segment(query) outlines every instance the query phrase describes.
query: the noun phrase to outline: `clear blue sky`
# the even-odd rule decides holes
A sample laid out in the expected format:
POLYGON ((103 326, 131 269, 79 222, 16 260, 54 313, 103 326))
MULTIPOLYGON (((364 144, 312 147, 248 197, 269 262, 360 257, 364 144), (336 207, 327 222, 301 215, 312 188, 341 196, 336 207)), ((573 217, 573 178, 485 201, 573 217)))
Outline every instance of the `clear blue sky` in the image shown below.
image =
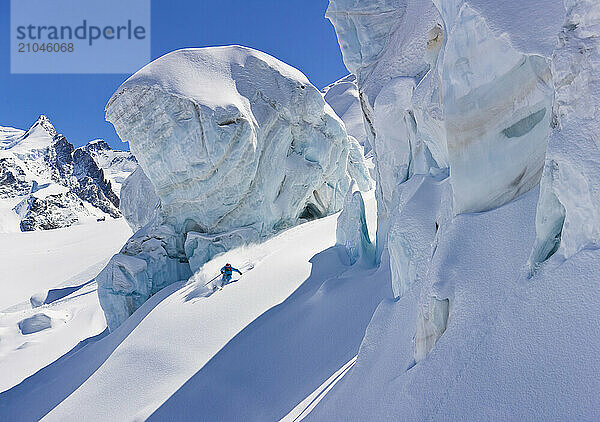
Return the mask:
MULTIPOLYGON (((324 17, 328 0, 190 0, 184 1, 152 0, 151 38, 153 59, 178 48, 236 44, 252 47, 270 54, 299 69, 320 89, 347 74, 332 25, 324 17)), ((129 75, 11 75, 9 35, 10 27, 9 0, 0 0, 0 21, 3 34, 0 38, 0 125, 27 129, 41 113, 48 115, 57 130, 77 147, 92 139, 103 138, 112 146, 122 149, 127 145, 120 142, 112 125, 104 121, 104 106, 111 95, 129 75)))

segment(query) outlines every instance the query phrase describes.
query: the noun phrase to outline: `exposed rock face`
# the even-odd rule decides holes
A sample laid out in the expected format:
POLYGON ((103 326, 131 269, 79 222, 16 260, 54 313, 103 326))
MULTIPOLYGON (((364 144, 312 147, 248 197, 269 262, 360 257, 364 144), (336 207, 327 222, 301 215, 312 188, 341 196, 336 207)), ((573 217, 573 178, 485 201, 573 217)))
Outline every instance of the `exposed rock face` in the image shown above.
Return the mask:
MULTIPOLYGON (((105 178, 104 171, 98 164, 94 157, 98 157, 101 150, 104 155, 112 153, 134 160, 130 152, 114 152, 105 144, 96 144, 75 149, 62 135, 58 134, 46 116, 41 116, 38 120, 27 132, 3 130, 0 135, 4 136, 0 144, 0 223, 7 221, 18 221, 17 227, 0 227, 1 231, 21 230, 26 231, 51 229, 64 227, 109 216, 115 218, 120 217, 118 195, 114 192, 111 182, 105 178)), ((107 161, 106 166, 110 169, 112 164, 107 161)))
POLYGON ((22 216, 20 225, 21 231, 48 230, 66 227, 79 223, 78 215, 88 215, 89 212, 84 205, 82 200, 73 192, 68 191, 61 193, 47 196, 43 198, 39 198, 34 196, 29 197, 17 206, 17 210, 22 216), (25 212, 21 212, 21 207, 25 208, 25 212))
POLYGON ((104 140, 100 139, 90 142, 82 147, 94 160, 98 166, 103 170, 105 179, 110 182, 112 189, 116 195, 120 197, 120 189, 125 180, 137 167, 137 161, 130 151, 121 151, 112 149, 104 140))
POLYGON ((31 189, 31 183, 27 180, 25 172, 19 165, 14 157, 4 157, 0 159, 0 198, 11 198, 15 196, 22 196, 27 194, 31 189))
MULTIPOLYGON (((106 109, 107 119, 113 123, 120 137, 129 141, 132 150, 160 200, 160 210, 155 222, 141 230, 152 238, 153 230, 171 227, 171 234, 160 241, 174 245, 176 250, 160 254, 190 265, 188 270, 195 271, 215 254, 251 242, 258 242, 280 231, 305 221, 325 216, 341 210, 350 181, 349 173, 357 175, 362 186, 368 184, 368 174, 361 154, 349 157, 350 144, 343 124, 323 99, 321 93, 297 70, 259 51, 237 46, 177 50, 160 58, 143 68, 126 81, 111 98, 106 109)), ((112 330, 125 319, 127 312, 112 313, 117 308, 132 311, 139 305, 122 305, 134 294, 146 299, 156 288, 180 279, 181 271, 154 275, 155 255, 135 255, 147 263, 129 270, 122 256, 131 254, 125 248, 98 277, 101 302, 112 330), (119 290, 123 272, 137 280, 132 286, 142 286, 149 280, 151 288, 119 290)), ((140 225, 141 220, 134 216, 133 225, 140 225)), ((143 195, 150 189, 139 188, 143 195)), ((359 149, 355 140, 352 148, 359 149)))

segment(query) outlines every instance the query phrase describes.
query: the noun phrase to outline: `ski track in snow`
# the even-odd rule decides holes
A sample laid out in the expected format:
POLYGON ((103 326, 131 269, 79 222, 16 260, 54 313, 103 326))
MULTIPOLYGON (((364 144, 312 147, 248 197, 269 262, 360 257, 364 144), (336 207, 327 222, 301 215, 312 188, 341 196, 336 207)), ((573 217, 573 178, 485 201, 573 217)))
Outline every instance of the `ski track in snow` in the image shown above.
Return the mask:
MULTIPOLYGON (((70 346, 39 370, 28 370, 28 379, 0 394, 0 419, 63 420, 76 413, 84 420, 103 420, 107 414, 118 415, 123 420, 182 420, 203 415, 204 420, 279 420, 310 398, 300 415, 306 415, 341 377, 337 372, 356 355, 367 324, 380 299, 391 296, 389 273, 357 264, 353 267, 342 265, 340 248, 334 247, 336 215, 295 227, 264 243, 231 251, 212 260, 190 282, 180 281, 160 291, 113 333, 103 332, 104 323, 70 346), (215 293, 203 286, 226 261, 242 268, 243 275, 215 293), (330 373, 339 375, 330 380, 330 373)), ((37 309, 62 309, 80 303, 80 312, 100 313, 95 292, 95 283, 79 287, 69 295, 37 309)), ((366 197, 368 224, 372 231, 375 226, 375 198, 371 191, 366 197)))

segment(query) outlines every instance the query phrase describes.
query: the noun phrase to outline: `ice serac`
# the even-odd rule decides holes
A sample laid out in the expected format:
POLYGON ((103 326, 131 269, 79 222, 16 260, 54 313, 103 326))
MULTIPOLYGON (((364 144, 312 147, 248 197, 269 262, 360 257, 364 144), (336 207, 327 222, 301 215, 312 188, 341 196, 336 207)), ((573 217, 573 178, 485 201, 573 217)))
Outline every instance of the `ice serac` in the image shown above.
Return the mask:
POLYGON ((365 161, 364 149, 354 137, 349 135, 348 138, 349 147, 348 164, 348 173, 352 180, 355 181, 360 191, 367 192, 373 188, 373 182, 365 161))
POLYGON ((356 75, 360 100, 368 141, 372 147, 375 165, 376 193, 378 203, 377 256, 381 256, 386 244, 390 224, 389 217, 398 204, 396 187, 415 173, 427 173, 430 167, 445 167, 445 144, 433 145, 443 140, 432 137, 416 136, 417 126, 412 104, 413 92, 429 69, 427 50, 433 48, 428 43, 431 31, 441 25, 438 11, 431 2, 412 2, 388 0, 364 2, 332 0, 326 15, 334 24, 346 66, 356 75))
POLYGON ((568 396, 575 390, 579 398, 598 394, 599 387, 587 367, 600 368, 597 352, 600 335, 587 321, 589 312, 600 304, 594 289, 600 233, 600 161, 598 135, 599 59, 600 3, 586 0, 550 0, 503 1, 477 0, 370 2, 331 0, 328 15, 335 27, 347 68, 356 75, 367 135, 373 147, 377 188, 378 222, 377 252, 391 273, 394 300, 382 302, 368 328, 354 367, 337 383, 311 415, 312 419, 443 420, 481 419, 598 418, 598 406, 570 402, 568 396), (533 390, 542 393, 524 404, 521 399, 533 390), (527 258, 533 271, 528 275, 527 258), (581 355, 589 356, 581 366, 581 355), (582 344, 571 341, 573 334, 582 344))
POLYGON ((148 224, 156 217, 160 206, 160 200, 156 194, 154 187, 143 171, 139 164, 132 173, 126 178, 121 187, 120 210, 132 230, 136 231, 148 224))
POLYGON ((356 76, 351 74, 325 87, 322 91, 325 100, 332 108, 337 115, 341 118, 345 125, 348 134, 354 137, 364 148, 364 153, 368 153, 371 149, 366 134, 356 81, 356 76))
POLYGON ((145 226, 134 234, 127 242, 118 254, 113 256, 107 265, 96 278, 98 285, 98 296, 106 318, 109 329, 114 330, 134 312, 151 296, 166 286, 180 280, 185 280, 192 275, 187 258, 183 252, 183 235, 175 232, 172 226, 159 223, 156 218, 152 223, 145 226))
POLYGON ((338 0, 330 2, 325 16, 331 20, 335 27, 342 52, 344 62, 349 71, 356 74, 359 69, 367 66, 374 62, 387 44, 391 34, 396 25, 401 22, 407 7, 406 2, 402 0, 380 0, 368 2, 361 2, 354 0, 338 0))
POLYGON ((563 259, 568 258, 587 247, 597 247, 600 243, 600 123, 600 39, 600 5, 595 1, 564 1, 568 13, 559 38, 559 45, 552 58, 552 71, 556 90, 554 108, 556 119, 548 146, 546 163, 541 183, 541 190, 536 219, 537 237, 529 264, 532 270, 554 254, 563 259))
POLYGON ((541 175, 549 132, 553 93, 550 68, 547 59, 536 55, 526 55, 515 49, 508 38, 494 32, 484 16, 465 1, 460 7, 443 15, 449 35, 445 41, 442 60, 438 62, 441 76, 445 130, 451 178, 453 187, 455 213, 487 210, 505 203, 536 185, 541 175))
POLYGON ((431 229, 442 226, 437 217, 476 211, 484 211, 503 205, 537 185, 542 171, 552 112, 553 87, 549 62, 553 31, 560 28, 562 5, 552 2, 541 13, 545 18, 537 36, 532 39, 532 30, 526 19, 539 20, 538 10, 543 4, 534 0, 523 7, 523 28, 506 18, 507 6, 484 1, 452 1, 446 2, 390 1, 354 2, 331 0, 327 14, 336 30, 346 65, 356 76, 367 135, 373 147, 377 188, 378 215, 377 254, 379 258, 389 247, 394 293, 402 296, 413 283, 427 274, 437 235, 431 229), (447 178, 442 190, 435 184, 447 178), (422 198, 427 198, 430 206, 424 207, 422 198))
POLYGON ((354 189, 354 182, 347 192, 344 206, 342 211, 338 217, 336 231, 336 244, 342 247, 348 264, 352 265, 361 260, 368 265, 373 265, 375 257, 375 249, 370 238, 366 220, 364 200, 360 191, 354 189))
MULTIPOLYGON (((107 119, 112 122, 121 138, 128 140, 132 151, 153 186, 161 204, 159 214, 153 224, 143 230, 151 240, 153 227, 172 227, 170 235, 177 250, 175 254, 167 250, 166 257, 186 264, 194 272, 216 253, 250 242, 259 241, 296 224, 337 212, 342 208, 352 172, 366 173, 363 160, 349 159, 350 144, 343 123, 326 103, 321 94, 301 72, 262 52, 238 46, 176 50, 147 65, 126 81, 111 98, 106 108, 107 119)), ((148 293, 182 275, 161 273, 147 277, 153 287, 148 290, 114 289, 123 280, 119 271, 105 271, 99 279, 102 306, 109 314, 118 300, 119 317, 112 318, 111 329, 136 307, 124 303, 135 293, 147 298, 148 293)), ((118 256, 113 259, 113 268, 126 268, 118 256)), ((134 277, 142 287, 144 269, 134 277)), ((142 257, 148 266, 153 265, 153 256, 142 257)), ((137 254, 128 250, 120 255, 137 254)))

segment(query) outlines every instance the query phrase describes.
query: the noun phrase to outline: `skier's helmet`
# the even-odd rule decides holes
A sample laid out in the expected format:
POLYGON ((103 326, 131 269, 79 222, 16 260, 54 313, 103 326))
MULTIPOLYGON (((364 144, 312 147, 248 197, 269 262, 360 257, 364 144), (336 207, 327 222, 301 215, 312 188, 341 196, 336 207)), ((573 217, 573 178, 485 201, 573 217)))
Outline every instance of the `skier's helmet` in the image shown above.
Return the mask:
POLYGON ((231 264, 230 263, 226 263, 226 267, 231 267, 231 264))

